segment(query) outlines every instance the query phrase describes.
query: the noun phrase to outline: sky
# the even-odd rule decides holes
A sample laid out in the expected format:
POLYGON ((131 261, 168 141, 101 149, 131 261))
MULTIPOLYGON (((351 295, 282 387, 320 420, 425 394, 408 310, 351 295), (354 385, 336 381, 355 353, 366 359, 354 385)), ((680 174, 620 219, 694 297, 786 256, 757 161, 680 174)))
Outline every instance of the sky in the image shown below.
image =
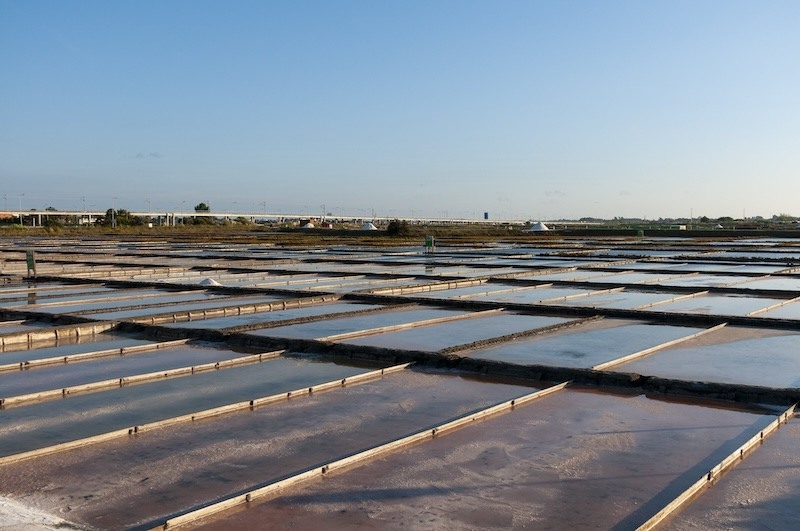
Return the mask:
POLYGON ((205 202, 215 211, 466 218, 523 219, 745 217, 800 213, 800 1, 740 0, 484 0, 0 0, 0 208, 107 209, 176 211, 205 202))

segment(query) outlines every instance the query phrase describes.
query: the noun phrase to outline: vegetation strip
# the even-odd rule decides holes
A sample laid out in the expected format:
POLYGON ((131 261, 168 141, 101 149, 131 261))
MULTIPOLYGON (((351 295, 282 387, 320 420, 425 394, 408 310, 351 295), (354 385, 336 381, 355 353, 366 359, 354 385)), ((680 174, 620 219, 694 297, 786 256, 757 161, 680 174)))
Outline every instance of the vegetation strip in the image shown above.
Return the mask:
POLYGON ((251 363, 257 363, 280 356, 285 351, 276 351, 272 352, 256 354, 193 366, 170 369, 110 379, 59 389, 48 390, 5 398, 0 398, 0 409, 12 405, 19 405, 27 402, 38 401, 67 397, 74 394, 83 393, 147 382, 155 380, 193 375, 197 373, 228 368, 251 363))
POLYGON ((664 349, 718 330, 728 325, 727 322, 717 325, 687 336, 666 342, 646 349, 593 366, 591 369, 601 371, 626 363, 664 349))
POLYGON ((197 520, 240 505, 275 494, 285 489, 334 472, 362 465, 370 461, 417 443, 421 443, 497 414, 510 411, 517 407, 547 396, 565 388, 570 382, 564 382, 490 407, 477 412, 468 414, 451 421, 415 433, 326 464, 318 466, 282 480, 231 497, 172 518, 152 530, 165 530, 188 524, 197 520))
POLYGON ((794 404, 781 414, 765 428, 730 454, 666 506, 638 528, 637 531, 647 531, 656 527, 673 512, 677 511, 704 488, 711 485, 723 474, 742 460, 768 437, 773 434, 780 428, 782 423, 786 424, 793 415, 797 404, 794 404))
POLYGON ((55 364, 78 362, 97 358, 131 354, 144 352, 177 346, 187 343, 191 339, 180 339, 164 342, 152 343, 97 351, 72 355, 30 360, 9 364, 0 365, 0 372, 11 370, 23 370, 36 367, 55 364))
POLYGON ((386 374, 401 371, 413 364, 405 363, 380 369, 309 387, 222 406, 140 425, 129 427, 21 453, 0 457, 0 466, 6 464, 57 453, 103 442, 152 430, 245 410, 252 410, 258 407, 298 397, 309 396, 316 392, 321 392, 380 378, 386 374))

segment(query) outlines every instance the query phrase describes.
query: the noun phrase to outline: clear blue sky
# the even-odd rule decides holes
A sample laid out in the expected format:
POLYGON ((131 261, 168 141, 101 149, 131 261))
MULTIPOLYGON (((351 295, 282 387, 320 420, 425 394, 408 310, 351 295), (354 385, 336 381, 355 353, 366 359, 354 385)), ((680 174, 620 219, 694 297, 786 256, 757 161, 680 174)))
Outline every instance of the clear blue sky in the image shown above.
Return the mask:
POLYGON ((675 0, 663 1, 275 0, 231 1, 185 0, 0 0, 0 199, 10 207, 68 209, 121 207, 172 210, 206 201, 218 210, 287 212, 301 210, 388 216, 431 215, 532 219, 629 216, 648 217, 800 215, 800 1, 675 0))

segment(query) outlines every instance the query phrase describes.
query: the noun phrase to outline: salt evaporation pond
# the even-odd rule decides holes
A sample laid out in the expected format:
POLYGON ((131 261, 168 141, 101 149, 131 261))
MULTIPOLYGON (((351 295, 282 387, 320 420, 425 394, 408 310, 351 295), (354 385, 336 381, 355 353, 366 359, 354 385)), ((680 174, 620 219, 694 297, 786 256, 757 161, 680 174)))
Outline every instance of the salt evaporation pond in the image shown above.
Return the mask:
POLYGON ((30 346, 23 343, 6 346, 4 350, 0 351, 0 365, 23 362, 33 360, 62 357, 102 350, 116 349, 153 343, 152 340, 125 337, 104 333, 75 338, 57 339, 34 343, 30 346))
POLYGON ((736 285, 743 282, 748 281, 747 277, 740 276, 710 275, 688 275, 684 277, 668 279, 658 283, 664 286, 689 287, 720 287, 736 285))
POLYGON ((616 272, 597 270, 577 270, 568 272, 536 274, 533 278, 538 281, 553 281, 557 280, 568 281, 590 281, 602 277, 606 277, 617 274, 616 272))
POLYGON ((754 265, 746 264, 748 265, 743 265, 736 271, 739 272, 757 273, 768 274, 773 274, 786 268, 782 265, 780 265, 772 266, 774 265, 752 264, 754 265))
POLYGON ((796 277, 772 277, 768 278, 751 280, 746 283, 736 286, 748 289, 771 290, 787 290, 800 291, 800 278, 796 277))
POLYGON ((96 291, 89 292, 77 291, 71 294, 62 296, 55 296, 51 293, 44 297, 29 294, 20 301, 8 300, 3 302, 2 307, 21 309, 27 309, 30 305, 42 310, 49 307, 70 306, 66 303, 79 302, 83 304, 91 304, 95 302, 104 302, 113 300, 120 304, 124 301, 145 301, 152 297, 166 293, 162 290, 123 289, 125 290, 105 290, 100 292, 96 291))
POLYGON ((628 321, 602 320, 542 336, 516 340, 496 346, 471 352, 469 357, 519 364, 534 364, 567 367, 588 368, 677 339, 689 336, 701 330, 696 328, 647 324, 628 321))
POLYGON ((7 289, 0 288, 0 304, 12 299, 19 299, 54 300, 74 295, 87 295, 91 294, 115 292, 117 290, 103 286, 81 285, 52 284, 47 286, 38 285, 22 289, 15 286, 7 289))
POLYGON ((412 284, 417 285, 421 285, 433 283, 435 281, 428 279, 418 279, 407 277, 408 278, 385 279, 375 279, 346 282, 341 282, 334 284, 323 284, 312 287, 299 289, 311 291, 327 291, 335 293, 348 293, 356 291, 365 291, 377 289, 408 285, 412 284))
POLYGON ((363 330, 409 323, 433 319, 459 316, 468 313, 463 311, 439 309, 435 308, 419 308, 413 309, 395 310, 348 317, 337 318, 309 323, 291 325, 258 330, 248 331, 247 334, 263 336, 308 339, 313 339, 363 330))
POLYGON ((144 316, 168 314, 177 314, 187 312, 194 310, 209 310, 217 308, 231 307, 262 304, 267 304, 284 300, 286 296, 274 295, 250 298, 236 297, 219 298, 212 300, 206 300, 202 302, 170 305, 166 306, 156 306, 134 309, 121 309, 114 311, 95 313, 91 314, 92 318, 105 320, 114 319, 131 319, 144 316))
POLYGON ((365 304, 343 302, 341 303, 311 305, 283 310, 275 310, 267 312, 259 312, 225 317, 201 319, 176 323, 168 323, 163 326, 178 328, 200 328, 217 329, 242 326, 255 326, 259 324, 271 323, 279 321, 324 315, 334 316, 339 313, 361 311, 380 308, 382 306, 365 304))
MULTIPOLYGON (((141 317, 139 326, 123 323, 119 328, 142 329, 142 337, 214 339, 212 353, 143 352, 0 374, 0 397, 241 356, 239 344, 282 343, 237 333, 259 327, 254 336, 321 338, 352 332, 333 351, 346 356, 385 357, 384 366, 412 356, 423 363, 445 362, 494 375, 473 380, 418 367, 343 388, 340 379, 369 370, 296 355, 145 384, 103 389, 40 402, 15 403, 0 411, 0 453, 10 461, 0 467, 0 493, 99 528, 143 528, 164 524, 164 518, 530 391, 526 385, 499 376, 516 372, 522 378, 542 372, 507 364, 561 367, 574 374, 643 349, 660 348, 645 358, 616 367, 620 374, 603 376, 600 368, 594 393, 571 388, 327 478, 264 504, 252 503, 236 517, 256 514, 255 520, 210 519, 193 527, 635 528, 772 418, 778 407, 731 404, 709 399, 720 392, 706 381, 729 385, 730 395, 747 400, 754 396, 745 386, 759 386, 758 403, 783 403, 800 388, 795 358, 800 331, 790 329, 791 319, 800 319, 800 275, 793 273, 797 244, 785 238, 742 243, 652 238, 645 241, 610 238, 563 241, 548 235, 546 245, 442 246, 432 255, 418 245, 392 248, 318 247, 303 250, 232 242, 204 245, 150 242, 88 242, 28 238, 0 243, 6 259, 2 272, 13 277, 0 288, 0 305, 18 303, 0 326, 4 340, 12 329, 32 330, 21 321, 28 309, 53 339, 7 347, 0 360, 80 353, 106 347, 109 335, 94 347, 70 315, 55 316, 80 304, 109 304, 80 311, 86 321, 141 317), (102 443, 12 464, 14 453, 121 428, 121 437, 102 443), (237 412, 128 436, 129 427, 237 402, 245 407, 237 412), (151 304, 155 299, 200 293, 197 284, 205 279, 262 290, 243 297, 207 290, 221 297, 151 304), (653 390, 659 377, 680 381, 658 388, 671 395, 690 391, 705 397, 656 400, 602 389, 623 382, 653 390), (35 285, 19 278, 25 271, 25 255, 12 247, 39 249, 53 260, 41 262, 40 273, 64 279, 35 285), (717 322, 735 323, 665 349, 663 344, 687 338, 717 322), (256 397, 277 395, 271 404, 251 411, 245 406, 256 397), (306 290, 346 295, 339 301, 321 302, 306 290), (283 300, 302 307, 246 313, 283 300), (428 284, 464 286, 425 293, 428 284), (334 388, 324 392, 308 387, 332 380, 334 388), (527 316, 502 307, 529 305, 527 316), (462 318, 432 325, 427 318, 462 318), (377 328, 410 325, 392 333, 377 328), (37 309, 48 308, 54 326, 37 309), (261 507, 272 507, 261 521, 261 507)), ((787 442, 783 454, 763 454, 772 438, 715 483, 718 489, 742 466, 761 454, 769 457, 733 490, 742 496, 712 499, 716 509, 702 513, 688 525, 795 527, 792 520, 770 520, 769 505, 783 496, 760 496, 766 490, 785 493, 783 506, 794 507, 791 489, 797 475, 777 473, 796 464, 787 442), (757 506, 751 520, 732 519, 757 506)), ((305 341, 302 351, 331 351, 328 346, 305 341)), ((773 437, 783 436, 798 420, 794 418, 773 437)), ((117 345, 146 340, 120 336, 117 345)))
POLYGON ((759 446, 758 450, 730 471, 723 480, 718 482, 666 523, 666 528, 677 531, 703 529, 712 530, 751 529, 800 529, 800 506, 797 502, 797 487, 800 483, 800 454, 797 450, 800 445, 800 423, 795 421, 786 425, 759 446))
POLYGON ((678 312, 720 315, 747 315, 753 312, 784 302, 784 299, 777 299, 757 297, 749 297, 729 295, 713 295, 709 294, 667 303, 661 304, 653 308, 654 311, 665 312, 678 312))
POLYGON ((627 263, 617 266, 622 269, 636 271, 645 270, 667 270, 672 271, 673 269, 678 270, 679 267, 688 264, 681 262, 675 262, 655 261, 653 262, 641 262, 627 263))
POLYGON ((259 363, 119 388, 97 393, 75 395, 59 401, 49 401, 3 411, 0 417, 0 438, 3 442, 0 452, 0 457, 150 422, 220 406, 299 389, 365 372, 357 367, 305 359, 279 358, 259 363))
POLYGON ((487 294, 498 291, 503 291, 513 289, 520 289, 521 287, 504 284, 483 282, 472 286, 458 288, 444 289, 436 289, 429 291, 414 294, 416 297, 442 299, 451 299, 472 297, 478 295, 487 294))
POLYGON ((184 425, 175 426, 70 452, 0 468, 0 483, 13 480, 15 493, 59 513, 69 504, 70 515, 97 528, 110 529, 130 528, 219 496, 225 495, 314 466, 331 458, 356 452, 448 420, 469 411, 476 410, 532 392, 535 388, 488 382, 444 372, 427 373, 408 370, 388 375, 378 380, 184 425), (39 493, 55 488, 60 492, 58 503, 39 493), (110 468, 116 471, 111 477, 107 472, 110 468))
POLYGON ((104 380, 117 379, 124 377, 216 362, 245 356, 229 350, 194 344, 159 349, 145 352, 96 358, 64 364, 54 364, 17 371, 8 371, 0 372, 0 397, 5 398, 20 395, 80 385, 104 380))
POLYGON ((75 304, 61 305, 46 305, 37 308, 37 311, 48 313, 61 314, 78 313, 82 312, 115 308, 134 307, 138 308, 144 306, 156 307, 176 304, 181 302, 198 301, 208 302, 214 300, 218 300, 228 296, 220 294, 199 291, 191 294, 171 295, 167 295, 149 298, 118 300, 114 300, 112 296, 106 300, 102 300, 95 302, 79 302, 75 304))
POLYGON ((478 341, 563 323, 570 320, 565 318, 511 314, 505 313, 465 319, 434 325, 343 340, 342 343, 411 350, 437 351, 446 348, 478 341))
POLYGON ((461 529, 489 528, 580 529, 588 527, 608 529, 635 529, 739 445, 768 424, 773 416, 727 409, 715 409, 694 405, 611 393, 567 390, 381 459, 301 487, 285 491, 280 497, 199 521, 190 528, 209 530, 244 529, 257 523, 265 528, 289 525, 299 528, 385 529, 390 528, 461 529))
MULTIPOLYGON (((14 321, 12 322, 5 322, 0 325, 0 335, 10 335, 22 332, 27 332, 43 328, 52 328, 52 324, 39 321, 24 321, 22 322, 14 321)), ((5 346, 0 345, 0 352, 5 346)), ((6 345, 5 348, 9 348, 6 345)))
POLYGON ((703 271, 708 272, 708 271, 715 272, 729 272, 733 271, 737 272, 742 271, 743 266, 739 264, 711 263, 685 263, 683 264, 676 264, 669 269, 672 270, 686 272, 699 272, 703 271))
POLYGON ((628 284, 660 284, 667 280, 676 276, 676 274, 642 273, 638 272, 634 273, 628 273, 624 272, 616 275, 600 277, 592 280, 593 282, 602 283, 609 283, 617 285, 628 284))
POLYGON ((493 294, 489 293, 470 297, 470 299, 523 304, 532 304, 541 302, 547 300, 555 300, 587 294, 590 292, 585 288, 535 287, 537 288, 517 289, 509 292, 493 294))
POLYGON ((726 327, 710 334, 658 352, 650 356, 616 367, 612 370, 676 379, 786 388, 800 387, 800 353, 797 348, 800 343, 800 334, 776 331, 763 331, 734 327, 726 327))
POLYGON ((632 309, 651 305, 674 298, 679 295, 673 293, 657 292, 643 292, 624 289, 626 290, 609 293, 604 293, 560 301, 551 301, 551 304, 567 306, 586 307, 602 307, 626 309, 632 309))
POLYGON ((771 310, 758 314, 758 317, 783 319, 800 319, 800 302, 792 302, 771 310))

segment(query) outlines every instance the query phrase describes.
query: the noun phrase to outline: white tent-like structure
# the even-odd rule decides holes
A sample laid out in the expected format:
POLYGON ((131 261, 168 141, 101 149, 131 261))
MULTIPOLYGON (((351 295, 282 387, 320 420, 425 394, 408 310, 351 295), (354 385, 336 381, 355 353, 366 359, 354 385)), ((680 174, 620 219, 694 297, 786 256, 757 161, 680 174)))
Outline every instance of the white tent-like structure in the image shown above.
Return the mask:
POLYGON ((364 222, 361 227, 360 230, 365 231, 369 231, 380 230, 371 222, 364 222))
POLYGON ((537 232, 548 231, 550 230, 543 222, 539 221, 532 225, 528 230, 530 232, 537 232))

